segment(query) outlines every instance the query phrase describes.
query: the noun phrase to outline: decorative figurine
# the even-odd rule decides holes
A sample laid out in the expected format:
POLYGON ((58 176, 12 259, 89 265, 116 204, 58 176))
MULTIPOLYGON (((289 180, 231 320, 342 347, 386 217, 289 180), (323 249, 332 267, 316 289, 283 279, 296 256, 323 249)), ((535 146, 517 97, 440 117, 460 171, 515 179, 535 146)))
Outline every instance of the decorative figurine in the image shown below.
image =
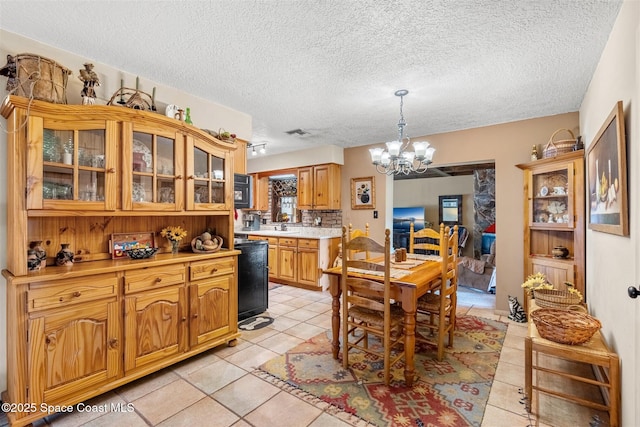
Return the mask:
POLYGON ((41 269, 46 267, 46 263, 47 257, 46 251, 43 245, 42 246, 43 241, 31 241, 29 247, 29 249, 34 251, 35 256, 39 262, 39 265, 37 269, 41 269))
POLYGON ((6 85, 6 92, 12 93, 16 89, 18 85, 17 74, 17 68, 16 57, 9 54, 7 56, 7 63, 4 67, 0 68, 0 75, 8 77, 6 85))
POLYGON ((79 70, 80 74, 78 78, 84 82, 84 87, 81 93, 83 105, 91 105, 95 104, 96 95, 94 87, 100 85, 99 79, 97 75, 93 70, 94 65, 91 63, 84 63, 84 69, 79 70))
POLYGON ((534 161, 538 160, 538 156, 537 149, 536 145, 533 145, 531 153, 531 160, 534 161))

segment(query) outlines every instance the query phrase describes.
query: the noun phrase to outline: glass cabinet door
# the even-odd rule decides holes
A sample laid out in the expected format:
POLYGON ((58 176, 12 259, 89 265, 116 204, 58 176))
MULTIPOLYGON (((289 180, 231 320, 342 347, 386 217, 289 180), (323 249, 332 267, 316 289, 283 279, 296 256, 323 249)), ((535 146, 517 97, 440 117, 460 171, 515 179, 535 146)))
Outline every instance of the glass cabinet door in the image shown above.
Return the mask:
POLYGON ((573 170, 570 164, 566 167, 568 168, 544 171, 535 171, 532 173, 530 201, 532 201, 530 223, 531 226, 554 228, 574 228, 573 200, 572 196, 573 190, 572 179, 573 181, 573 170))
POLYGON ((227 182, 228 170, 227 153, 216 149, 203 142, 188 138, 188 145, 187 174, 188 178, 187 191, 187 209, 195 210, 227 209, 227 182))
POLYGON ((177 164, 179 156, 178 143, 179 136, 172 134, 163 135, 155 132, 133 131, 131 163, 130 167, 131 173, 131 193, 132 208, 144 210, 152 209, 169 210, 179 210, 179 188, 176 182, 183 177, 177 171, 177 164))
POLYGON ((41 183, 41 189, 34 185, 34 193, 27 203, 29 209, 69 209, 69 203, 82 203, 83 210, 115 210, 115 204, 108 200, 107 194, 114 189, 115 181, 115 161, 108 151, 108 142, 111 126, 102 121, 92 122, 67 122, 62 125, 56 122, 44 120, 42 127, 42 150, 37 152, 36 159, 29 160, 30 166, 29 175, 34 178, 33 183, 41 183))

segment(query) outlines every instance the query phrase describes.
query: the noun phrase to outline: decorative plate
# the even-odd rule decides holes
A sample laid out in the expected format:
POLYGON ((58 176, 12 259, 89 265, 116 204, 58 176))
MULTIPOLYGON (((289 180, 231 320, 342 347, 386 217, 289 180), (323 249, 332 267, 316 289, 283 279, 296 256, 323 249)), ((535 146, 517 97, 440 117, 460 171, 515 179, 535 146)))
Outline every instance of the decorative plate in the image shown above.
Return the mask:
POLYGON ((147 168, 151 168, 152 162, 152 154, 150 148, 142 142, 138 140, 134 139, 133 142, 133 153, 143 154, 142 158, 145 163, 147 168))
POLYGON ((550 202, 547 209, 550 213, 555 214, 561 214, 566 211, 566 204, 558 201, 553 201, 551 202, 550 202))
POLYGON ((135 248, 131 249, 125 250, 125 253, 132 259, 145 259, 155 255, 159 248, 135 248))
POLYGON ((548 188, 546 186, 542 186, 540 190, 540 195, 543 196, 547 196, 549 192, 548 188))
POLYGON ((134 182, 132 188, 132 200, 135 202, 144 202, 145 200, 145 196, 146 194, 144 186, 140 183, 134 182))

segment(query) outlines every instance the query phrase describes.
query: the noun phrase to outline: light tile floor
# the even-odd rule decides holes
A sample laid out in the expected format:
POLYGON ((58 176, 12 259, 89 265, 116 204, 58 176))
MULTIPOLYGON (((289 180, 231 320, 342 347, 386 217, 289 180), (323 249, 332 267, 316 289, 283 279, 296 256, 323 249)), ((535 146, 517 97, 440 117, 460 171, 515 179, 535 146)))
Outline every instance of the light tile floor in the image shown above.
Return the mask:
MULTIPOLYGON (((87 405, 108 406, 118 404, 126 410, 106 412, 79 412, 52 415, 35 424, 35 426, 71 427, 76 426, 160 426, 273 427, 339 427, 351 425, 327 411, 263 380, 251 373, 255 368, 309 338, 330 328, 331 298, 328 292, 309 291, 288 286, 279 286, 269 290, 269 313, 276 320, 270 326, 251 332, 244 332, 236 347, 222 346, 93 399, 87 405)), ((519 390, 524 386, 524 363, 523 340, 527 326, 509 321, 506 317, 494 314, 495 296, 460 287, 458 302, 458 313, 490 318, 507 322, 509 326, 482 424, 483 427, 508 427, 536 425, 559 426, 589 425, 592 414, 581 407, 551 404, 553 417, 543 422, 526 415, 519 390)), ((6 424, 5 416, 0 414, 0 426, 6 424)))

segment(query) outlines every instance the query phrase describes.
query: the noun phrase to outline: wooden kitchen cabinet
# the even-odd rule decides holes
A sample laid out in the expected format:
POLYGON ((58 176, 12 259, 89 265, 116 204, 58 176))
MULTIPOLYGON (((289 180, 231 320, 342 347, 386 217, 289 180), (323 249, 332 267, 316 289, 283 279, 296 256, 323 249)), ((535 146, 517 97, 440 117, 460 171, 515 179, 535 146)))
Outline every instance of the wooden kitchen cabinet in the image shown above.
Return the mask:
POLYGON ((164 115, 116 106, 60 105, 8 95, 0 108, 7 125, 7 155, 19 160, 7 163, 7 228, 13 230, 5 238, 7 262, 2 274, 6 281, 7 389, 2 396, 3 402, 25 407, 25 411, 7 413, 10 426, 26 426, 49 414, 40 410, 39 404, 66 406, 82 402, 214 347, 235 344, 239 335, 237 325, 237 251, 233 249, 233 218, 232 189, 235 144, 217 140, 205 132, 164 115), (210 228, 223 238, 223 248, 215 253, 193 253, 185 239, 178 254, 172 254, 168 242, 158 234, 167 225, 180 225, 192 237, 210 228), (160 251, 148 260, 112 259, 111 241, 114 234, 141 234, 152 234, 160 251), (47 266, 41 271, 28 271, 27 250, 31 241, 42 241, 47 253, 47 266), (55 266, 55 256, 64 242, 74 251, 75 261, 71 266, 55 266), (196 197, 199 186, 206 187, 208 195, 196 197), (24 405, 38 403, 35 413, 24 405))
POLYGON ((298 169, 298 208, 308 210, 334 210, 341 209, 341 193, 340 189, 341 173, 341 166, 337 164, 322 164, 298 169))
POLYGON ((269 180, 268 176, 263 176, 261 177, 257 174, 253 174, 254 190, 254 205, 253 209, 265 212, 269 211, 269 180))
POLYGON ((296 282, 298 277, 297 252, 297 238, 278 238, 278 274, 276 278, 291 282, 296 282))
POLYGON ((560 289, 565 281, 572 282, 583 295, 586 300, 584 273, 585 269, 585 242, 584 149, 554 157, 517 165, 524 173, 524 251, 525 255, 524 266, 525 276, 539 272, 544 273, 547 277, 548 281, 560 289), (553 249, 558 246, 565 246, 570 254, 565 258, 557 258, 553 256, 553 249))
POLYGON ((269 280, 313 290, 328 289, 329 284, 328 277, 321 272, 330 266, 337 255, 340 237, 328 238, 275 237, 260 235, 248 235, 249 240, 269 240, 269 280))

